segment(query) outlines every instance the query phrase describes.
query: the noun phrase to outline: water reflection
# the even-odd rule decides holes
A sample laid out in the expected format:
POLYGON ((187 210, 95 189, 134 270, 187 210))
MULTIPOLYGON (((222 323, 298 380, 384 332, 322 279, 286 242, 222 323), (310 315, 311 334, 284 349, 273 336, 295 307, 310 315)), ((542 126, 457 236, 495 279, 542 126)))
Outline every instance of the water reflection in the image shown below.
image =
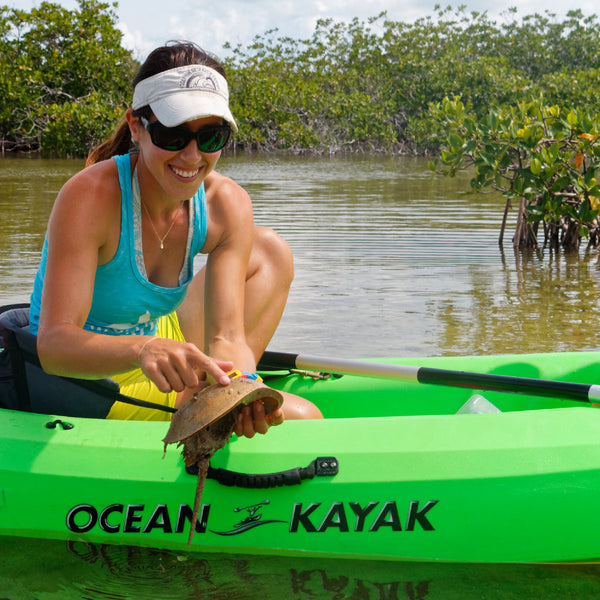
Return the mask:
POLYGON ((473 354, 489 354, 497 352, 516 353, 547 351, 562 351, 594 349, 598 347, 597 333, 600 329, 600 309, 598 302, 597 258, 587 260, 576 255, 564 255, 547 249, 527 252, 511 251, 511 256, 504 256, 499 272, 493 273, 474 265, 467 270, 470 280, 470 303, 459 302, 451 298, 437 304, 436 309, 441 328, 440 343, 446 354, 468 355, 473 354))
POLYGON ((149 549, 76 542, 64 542, 0 537, 0 590, 5 600, 157 600, 211 599, 216 600, 309 600, 318 599, 341 600, 447 600, 484 597, 489 600, 572 598, 596 600, 600 574, 598 567, 593 565, 476 565, 424 563, 408 563, 285 557, 179 553, 149 549), (25 567, 22 559, 27 555, 33 563, 25 567))

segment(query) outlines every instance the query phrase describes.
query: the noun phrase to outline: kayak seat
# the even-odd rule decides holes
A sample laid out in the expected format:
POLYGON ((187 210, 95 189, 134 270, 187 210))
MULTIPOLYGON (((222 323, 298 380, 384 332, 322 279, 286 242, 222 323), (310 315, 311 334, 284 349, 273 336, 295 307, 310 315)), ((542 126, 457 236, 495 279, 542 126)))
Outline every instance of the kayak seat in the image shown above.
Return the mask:
POLYGON ((0 308, 0 407, 37 413, 76 417, 105 418, 115 400, 119 399, 119 386, 113 379, 91 380, 76 379, 47 374, 41 367, 36 346, 36 337, 28 331, 29 317, 29 304, 16 304, 0 308))

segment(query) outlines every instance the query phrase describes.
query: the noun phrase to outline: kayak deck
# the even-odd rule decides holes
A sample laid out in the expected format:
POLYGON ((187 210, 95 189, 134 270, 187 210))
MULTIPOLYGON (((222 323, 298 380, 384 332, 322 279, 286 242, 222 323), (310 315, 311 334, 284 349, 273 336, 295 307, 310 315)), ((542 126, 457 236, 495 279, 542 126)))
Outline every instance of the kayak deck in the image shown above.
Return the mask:
MULTIPOLYGON (((275 388, 309 398, 319 406, 325 416, 331 418, 361 418, 375 416, 455 415, 473 394, 481 394, 502 412, 534 410, 553 408, 582 407, 592 408, 592 404, 567 399, 528 395, 527 393, 515 393, 447 386, 379 378, 367 378, 349 375, 333 377, 323 381, 308 376, 290 377, 288 372, 281 372, 281 377, 271 373, 266 375, 267 384, 275 388)), ((395 359, 377 359, 377 362, 430 367, 458 371, 464 371, 536 379, 543 379, 591 384, 600 381, 600 352, 552 353, 521 355, 500 355, 469 357, 439 357, 395 359)))

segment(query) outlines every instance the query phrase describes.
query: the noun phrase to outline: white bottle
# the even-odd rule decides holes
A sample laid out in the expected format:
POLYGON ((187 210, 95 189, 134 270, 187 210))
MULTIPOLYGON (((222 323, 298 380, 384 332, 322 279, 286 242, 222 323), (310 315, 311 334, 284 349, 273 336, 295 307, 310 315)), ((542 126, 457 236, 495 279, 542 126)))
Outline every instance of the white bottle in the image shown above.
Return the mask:
POLYGON ((470 397, 468 401, 459 409, 457 414, 473 414, 496 413, 502 412, 500 410, 480 394, 475 394, 470 397))

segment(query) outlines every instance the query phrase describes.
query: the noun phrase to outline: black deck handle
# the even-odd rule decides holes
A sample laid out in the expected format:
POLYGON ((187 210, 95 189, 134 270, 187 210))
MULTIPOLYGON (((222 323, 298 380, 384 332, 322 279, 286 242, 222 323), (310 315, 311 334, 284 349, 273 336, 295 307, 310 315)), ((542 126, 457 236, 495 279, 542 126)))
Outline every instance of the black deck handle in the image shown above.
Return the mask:
MULTIPOLYGON (((257 474, 241 473, 220 468, 214 468, 209 466, 207 478, 212 479, 223 485, 254 489, 263 488, 270 488, 302 484, 303 480, 312 479, 316 476, 335 476, 339 470, 339 463, 335 457, 318 457, 306 467, 301 467, 273 473, 257 474)), ((195 464, 185 468, 189 474, 197 475, 199 470, 198 465, 195 464)))

